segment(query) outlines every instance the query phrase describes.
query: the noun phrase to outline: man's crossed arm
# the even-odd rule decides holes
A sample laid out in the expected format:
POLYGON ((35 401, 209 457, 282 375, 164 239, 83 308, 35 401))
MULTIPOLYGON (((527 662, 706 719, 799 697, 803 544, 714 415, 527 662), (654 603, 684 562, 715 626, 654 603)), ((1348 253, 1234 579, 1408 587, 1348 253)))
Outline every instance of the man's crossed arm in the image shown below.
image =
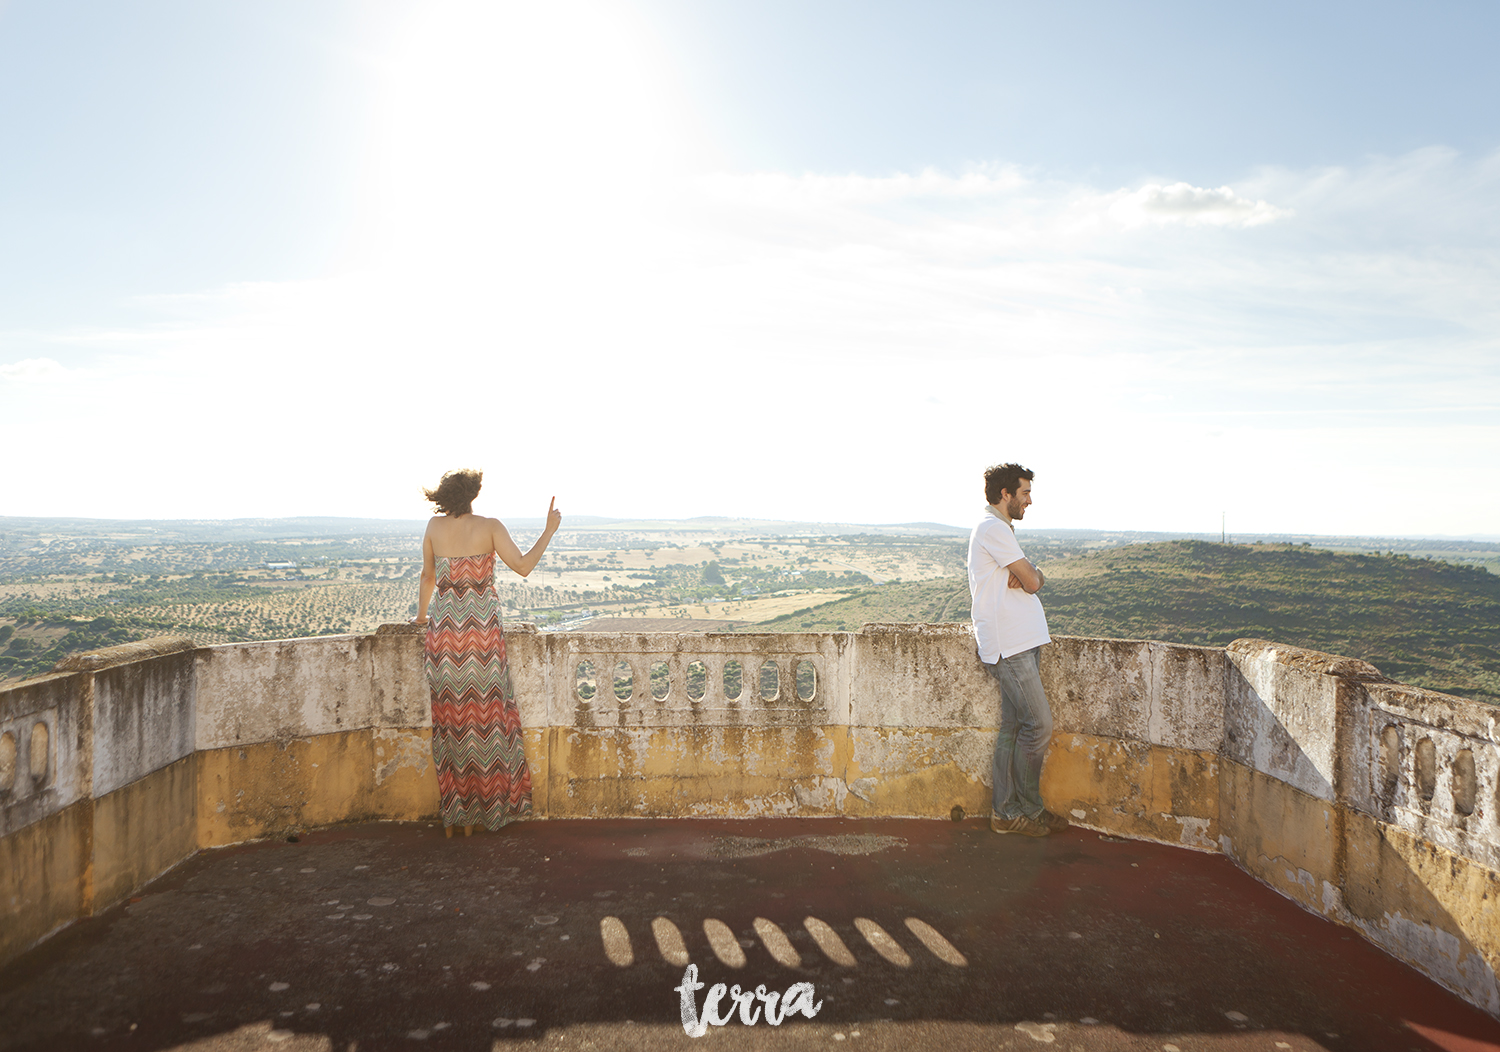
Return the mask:
POLYGON ((1045 582, 1045 578, 1041 571, 1027 559, 1023 558, 1006 565, 1009 572, 1008 588, 1021 588, 1029 594, 1034 594, 1042 588, 1045 582))

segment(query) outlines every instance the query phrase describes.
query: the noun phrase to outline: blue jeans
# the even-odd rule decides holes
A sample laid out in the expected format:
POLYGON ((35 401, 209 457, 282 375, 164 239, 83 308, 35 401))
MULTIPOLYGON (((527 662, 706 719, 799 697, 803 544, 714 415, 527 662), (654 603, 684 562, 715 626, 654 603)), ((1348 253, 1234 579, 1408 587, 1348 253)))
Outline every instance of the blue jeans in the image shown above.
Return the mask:
POLYGON ((993 814, 1002 819, 1012 819, 1023 816, 1036 818, 1044 809, 1039 786, 1041 771, 1053 728, 1049 704, 1039 678, 1039 646, 993 663, 983 663, 985 669, 999 683, 1001 694, 1000 728, 993 759, 993 814))

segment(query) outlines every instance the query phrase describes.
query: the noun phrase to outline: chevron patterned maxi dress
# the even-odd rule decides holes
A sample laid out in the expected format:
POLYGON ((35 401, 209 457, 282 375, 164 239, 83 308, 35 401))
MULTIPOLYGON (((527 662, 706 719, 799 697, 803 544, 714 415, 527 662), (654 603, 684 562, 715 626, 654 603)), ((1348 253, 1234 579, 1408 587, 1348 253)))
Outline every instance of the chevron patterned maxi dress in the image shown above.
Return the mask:
POLYGON ((437 588, 425 638, 425 667, 432 702, 432 743, 441 799, 441 816, 445 825, 481 825, 492 831, 531 812, 531 781, 524 750, 519 714, 514 699, 493 576, 494 554, 436 559, 437 588))

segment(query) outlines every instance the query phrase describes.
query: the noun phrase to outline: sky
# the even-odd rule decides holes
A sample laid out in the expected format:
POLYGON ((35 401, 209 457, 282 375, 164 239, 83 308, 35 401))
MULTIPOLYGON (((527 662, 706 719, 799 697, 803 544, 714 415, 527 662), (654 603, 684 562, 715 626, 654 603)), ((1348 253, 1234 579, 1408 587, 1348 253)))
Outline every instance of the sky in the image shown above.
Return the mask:
POLYGON ((530 3, 0 1, 0 515, 147 518, 426 515, 421 489, 458 466, 487 472, 479 512, 535 519, 554 495, 563 513, 670 519, 710 515, 857 523, 974 522, 986 465, 1015 460, 1035 471, 1031 527, 1249 533, 1495 537, 1500 524, 1500 67, 1487 52, 1500 33, 1500 7, 1490 3, 1159 4, 646 0, 530 3))

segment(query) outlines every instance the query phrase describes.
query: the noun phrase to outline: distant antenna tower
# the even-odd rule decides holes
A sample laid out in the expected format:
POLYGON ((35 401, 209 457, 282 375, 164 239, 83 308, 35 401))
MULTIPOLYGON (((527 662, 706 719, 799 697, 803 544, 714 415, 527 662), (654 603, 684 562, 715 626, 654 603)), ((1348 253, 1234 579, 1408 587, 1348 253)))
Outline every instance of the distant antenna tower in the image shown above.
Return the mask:
POLYGON ((1226 528, 1226 513, 1221 511, 1221 543, 1227 543, 1226 528))

